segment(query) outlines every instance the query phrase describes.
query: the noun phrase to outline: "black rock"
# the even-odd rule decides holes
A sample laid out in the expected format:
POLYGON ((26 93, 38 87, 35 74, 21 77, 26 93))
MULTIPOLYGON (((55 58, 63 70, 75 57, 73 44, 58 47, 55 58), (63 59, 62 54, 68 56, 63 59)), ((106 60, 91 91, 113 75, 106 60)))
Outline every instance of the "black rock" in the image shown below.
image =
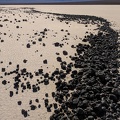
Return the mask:
POLYGON ((29 43, 25 46, 28 48, 32 47, 31 46, 29 43))
POLYGON ((4 72, 5 72, 5 68, 2 68, 1 71, 4 72))
POLYGON ((44 60, 43 63, 46 64, 47 64, 47 60, 44 60))
POLYGON ((117 100, 119 99, 115 96, 117 95, 111 94, 110 93, 109 98, 115 102, 119 101, 117 100))
POLYGON ((51 106, 48 105, 47 108, 47 112, 51 112, 51 106))
POLYGON ((34 105, 29 106, 31 107, 31 110, 35 110, 37 107, 34 105))
POLYGON ((54 47, 59 47, 60 45, 61 44, 57 42, 53 44, 56 46, 54 47))
POLYGON ((45 93, 45 96, 48 97, 48 93, 45 93))
POLYGON ((42 40, 42 38, 39 38, 38 41, 41 42, 42 40))
POLYGON ((49 84, 49 80, 48 79, 44 79, 44 85, 48 85, 49 84))
POLYGON ((35 86, 33 86, 32 90, 34 91, 32 92, 37 92, 38 90, 39 89, 35 86))
POLYGON ((52 92, 52 97, 55 97, 55 92, 52 92))
POLYGON ((57 109, 58 107, 59 106, 55 103, 52 105, 54 105, 54 109, 57 109))
POLYGON ((7 83, 6 79, 5 81, 4 79, 2 82, 3 85, 6 85, 7 83))
POLYGON ((21 112, 24 117, 27 117, 28 116, 28 112, 26 110, 22 109, 21 112))
POLYGON ((13 95, 13 91, 10 91, 10 97, 14 96, 13 95))
POLYGON ((0 23, 0 27, 3 27, 2 23, 1 25, 0 23))
POLYGON ((106 113, 105 107, 104 109, 100 104, 97 104, 94 108, 94 112, 100 117, 104 116, 106 113))
POLYGON ((39 100, 37 99, 34 100, 38 103, 39 103, 39 100))
POLYGON ((63 51, 63 55, 68 55, 68 52, 67 51, 63 51))
POLYGON ((57 61, 60 62, 62 62, 62 58, 61 57, 57 57, 57 61))
POLYGON ((21 105, 23 103, 20 101, 18 101, 18 105, 21 105))

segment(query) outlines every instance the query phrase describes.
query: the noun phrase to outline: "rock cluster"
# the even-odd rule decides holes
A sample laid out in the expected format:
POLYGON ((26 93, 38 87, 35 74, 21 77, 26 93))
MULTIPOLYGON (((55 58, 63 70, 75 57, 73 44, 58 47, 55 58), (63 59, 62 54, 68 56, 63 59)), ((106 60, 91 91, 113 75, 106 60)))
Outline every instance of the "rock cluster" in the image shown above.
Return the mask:
MULTIPOLYGON (((76 46, 77 57, 71 57, 71 60, 75 62, 74 67, 79 69, 77 70, 79 71, 72 71, 71 77, 74 78, 69 81, 68 82, 64 81, 62 76, 60 76, 57 83, 56 84, 56 90, 54 98, 55 98, 56 102, 60 103, 60 108, 58 108, 54 110, 54 114, 50 117, 50 120, 92 120, 96 119, 103 120, 117 120, 120 116, 120 75, 118 70, 119 66, 119 60, 118 62, 119 55, 118 46, 119 48, 118 41, 118 33, 112 29, 107 21, 101 18, 96 17, 92 16, 76 16, 62 15, 64 16, 58 19, 61 20, 71 21, 72 20, 79 21, 79 19, 85 19, 86 24, 90 22, 90 20, 94 21, 95 22, 100 21, 101 25, 101 27, 99 27, 99 30, 97 35, 93 35, 92 33, 85 38, 84 39, 85 42, 89 42, 89 45, 85 45, 80 43, 76 46)), ((66 70, 66 73, 68 69, 71 71, 70 67, 64 67, 64 63, 62 63, 60 67, 66 70)), ((64 75, 64 79, 66 79, 65 77, 64 75)))

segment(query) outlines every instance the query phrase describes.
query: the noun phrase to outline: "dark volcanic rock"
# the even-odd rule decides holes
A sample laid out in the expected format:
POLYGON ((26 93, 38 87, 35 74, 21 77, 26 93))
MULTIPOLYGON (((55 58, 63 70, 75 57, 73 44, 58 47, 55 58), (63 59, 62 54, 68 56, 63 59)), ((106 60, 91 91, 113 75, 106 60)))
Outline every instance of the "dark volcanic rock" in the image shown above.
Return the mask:
POLYGON ((62 62, 62 58, 61 57, 57 57, 57 61, 60 62, 62 62))
POLYGON ((5 81, 4 79, 2 82, 3 85, 6 85, 7 83, 6 79, 5 81))
POLYGON ((28 112, 26 110, 22 109, 21 112, 24 117, 27 117, 28 116, 28 112))
MULTIPOLYGON (((93 16, 79 15, 81 16, 73 15, 61 15, 61 17, 60 18, 58 14, 58 20, 63 21, 78 21, 78 24, 85 24, 85 27, 88 27, 88 24, 97 24, 99 27, 97 36, 92 34, 86 36, 83 39, 84 42, 89 42, 90 45, 86 45, 79 43, 76 47, 73 45, 70 47, 75 48, 77 53, 76 56, 70 56, 71 60, 75 63, 73 65, 72 67, 69 63, 69 65, 63 63, 61 58, 57 56, 57 61, 60 62, 61 68, 61 69, 66 71, 66 74, 70 74, 72 79, 67 82, 64 82, 64 79, 66 79, 66 76, 62 77, 57 77, 58 81, 58 82, 55 83, 56 87, 56 91, 54 95, 53 96, 56 101, 61 104, 60 108, 55 110, 53 115, 49 118, 52 120, 56 120, 66 116, 62 113, 62 111, 66 112, 67 118, 67 119, 65 117, 65 120, 70 119, 71 120, 93 120, 98 118, 107 120, 109 119, 114 120, 120 117, 120 110, 115 107, 119 105, 118 101, 120 101, 120 90, 118 87, 120 83, 118 79, 119 73, 118 69, 119 67, 119 63, 116 56, 117 56, 118 52, 118 33, 111 28, 109 23, 105 19, 93 16), (68 107, 71 111, 71 112, 69 116, 67 112, 68 107), (69 90, 73 91, 67 96, 66 92, 67 94, 69 90), (73 66, 78 70, 72 70, 73 66), (75 89, 76 92, 74 92, 75 89), (87 22, 82 22, 85 21, 87 22)), ((63 55, 67 55, 67 52, 63 51, 63 55)), ((61 72, 58 72, 59 75, 61 75, 61 72)), ((59 43, 55 45, 59 46, 59 43)), ((60 31, 64 31, 63 29, 60 31)))
POLYGON ((46 59, 42 62, 45 64, 47 64, 47 60, 46 59))
POLYGON ((35 110, 37 107, 34 105, 29 106, 31 107, 31 110, 35 110))
POLYGON ((67 51, 63 51, 63 55, 68 55, 68 52, 67 51))
POLYGON ((29 43, 25 46, 28 48, 32 47, 31 46, 29 43))
POLYGON ((20 101, 18 101, 18 105, 21 105, 23 103, 20 101))
POLYGON ((14 96, 13 95, 13 91, 10 91, 10 97, 14 96))

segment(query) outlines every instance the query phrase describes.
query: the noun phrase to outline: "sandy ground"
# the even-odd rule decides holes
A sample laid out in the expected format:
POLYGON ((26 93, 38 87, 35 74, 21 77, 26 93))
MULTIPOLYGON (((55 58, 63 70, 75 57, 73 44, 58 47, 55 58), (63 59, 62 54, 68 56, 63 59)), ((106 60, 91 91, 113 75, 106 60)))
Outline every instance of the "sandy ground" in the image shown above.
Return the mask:
MULTIPOLYGON (((15 71, 17 63, 20 65, 20 69, 27 68, 27 71, 33 73, 39 69, 43 69, 45 73, 49 73, 53 72, 56 68, 60 68, 60 64, 56 59, 57 57, 56 52, 59 53, 63 60, 69 63, 71 62, 69 56, 75 54, 75 49, 71 48, 71 45, 77 45, 85 35, 86 31, 91 32, 94 34, 97 34, 96 25, 90 25, 86 28, 85 25, 81 24, 78 25, 76 22, 70 22, 70 24, 66 24, 65 22, 61 22, 57 20, 55 16, 46 13, 42 14, 34 13, 25 13, 23 8, 28 6, 28 12, 30 8, 35 8, 37 10, 44 12, 58 13, 67 14, 88 15, 92 15, 105 18, 112 23, 113 28, 119 31, 120 25, 120 18, 119 14, 120 10, 120 5, 110 6, 100 6, 96 5, 92 6, 83 6, 79 5, 75 6, 74 5, 58 6, 59 5, 49 6, 45 5, 45 6, 38 5, 34 6, 31 5, 27 6, 6 6, 0 6, 3 11, 0 12, 0 22, 4 27, 0 29, 0 38, 5 41, 0 43, 0 61, 4 61, 0 64, 0 68, 6 68, 6 72, 15 71), (41 43, 37 40, 42 37, 40 32, 44 31, 45 27, 48 30, 45 35, 41 43), (64 45, 61 47, 55 47, 53 43, 59 42, 64 45), (70 40, 63 40, 68 33, 71 33, 67 38, 70 40), (69 53, 64 57, 63 52, 65 50, 69 53), (48 64, 43 64, 43 60, 47 59, 48 64), (30 48, 25 48, 28 43, 31 45, 30 48), (27 59, 27 63, 23 63, 23 59, 27 59), (6 18, 10 21, 3 22, 6 18), (26 21, 23 22, 22 19, 27 19, 27 23, 26 21), (9 62, 12 62, 12 65, 9 65, 9 62), (64 32, 60 31, 64 28, 64 32), (32 41, 36 41, 35 45, 32 41), (7 9, 11 7, 13 9, 7 9), (18 20, 22 21, 18 23, 18 20), (48 16, 50 17, 48 20, 48 16), (19 28, 16 27, 19 26, 19 28)), ((29 120, 49 120, 49 116, 52 115, 52 112, 48 112, 44 106, 45 93, 48 93, 49 97, 48 97, 50 104, 54 103, 54 99, 51 96, 51 92, 55 91, 55 87, 54 82, 50 81, 50 85, 46 85, 40 84, 40 91, 34 93, 30 90, 26 90, 22 92, 21 86, 17 94, 15 94, 16 90, 13 87, 14 80, 15 74, 10 75, 6 77, 3 72, 0 71, 0 75, 4 77, 0 79, 0 120, 24 120, 22 119, 29 120), (30 110, 29 100, 32 100, 34 105, 38 106, 40 103, 41 107, 34 110, 30 110), (24 118, 20 111, 23 109, 27 110, 30 116, 24 118), (10 82, 5 85, 1 84, 4 79, 10 82), (13 97, 9 97, 9 91, 13 91, 14 93, 13 97), (19 107, 17 103, 18 101, 22 101, 22 105, 19 107), (39 99, 39 103, 35 102, 35 99, 39 99)), ((34 76, 33 80, 27 79, 32 85, 36 84, 36 80, 39 79, 38 76, 34 76)), ((21 76, 22 83, 26 83, 22 77, 21 76)), ((69 75, 67 80, 71 79, 69 75)))
MULTIPOLYGON (((62 13, 65 14, 72 14, 87 15, 92 15, 105 18, 109 20, 108 21, 112 22, 112 21, 116 23, 118 27, 118 23, 120 26, 120 18, 118 14, 120 10, 120 5, 36 5, 35 8, 38 10, 40 10, 44 12, 62 13)), ((24 7, 24 5, 17 6, 13 6, 13 5, 10 7, 24 7)), ((34 7, 33 5, 28 5, 30 6, 26 6, 29 7, 34 7)), ((8 7, 10 6, 8 5, 7 5, 8 7)))

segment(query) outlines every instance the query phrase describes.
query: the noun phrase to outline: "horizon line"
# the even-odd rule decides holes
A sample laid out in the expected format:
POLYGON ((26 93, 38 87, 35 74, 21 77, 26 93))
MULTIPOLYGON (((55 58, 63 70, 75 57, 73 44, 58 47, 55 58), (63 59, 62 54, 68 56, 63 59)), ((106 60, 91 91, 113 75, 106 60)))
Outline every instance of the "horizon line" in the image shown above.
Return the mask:
POLYGON ((68 5, 66 4, 70 5, 74 4, 72 5, 93 5, 91 4, 96 5, 120 5, 120 1, 118 0, 106 0, 108 1, 102 0, 90 0, 92 1, 89 0, 87 1, 75 1, 77 2, 71 1, 63 1, 59 2, 61 1, 56 2, 58 1, 54 2, 55 1, 49 2, 8 2, 10 1, 6 2, 0 2, 0 5, 53 5, 51 4, 56 5, 65 5, 63 4, 68 5))

